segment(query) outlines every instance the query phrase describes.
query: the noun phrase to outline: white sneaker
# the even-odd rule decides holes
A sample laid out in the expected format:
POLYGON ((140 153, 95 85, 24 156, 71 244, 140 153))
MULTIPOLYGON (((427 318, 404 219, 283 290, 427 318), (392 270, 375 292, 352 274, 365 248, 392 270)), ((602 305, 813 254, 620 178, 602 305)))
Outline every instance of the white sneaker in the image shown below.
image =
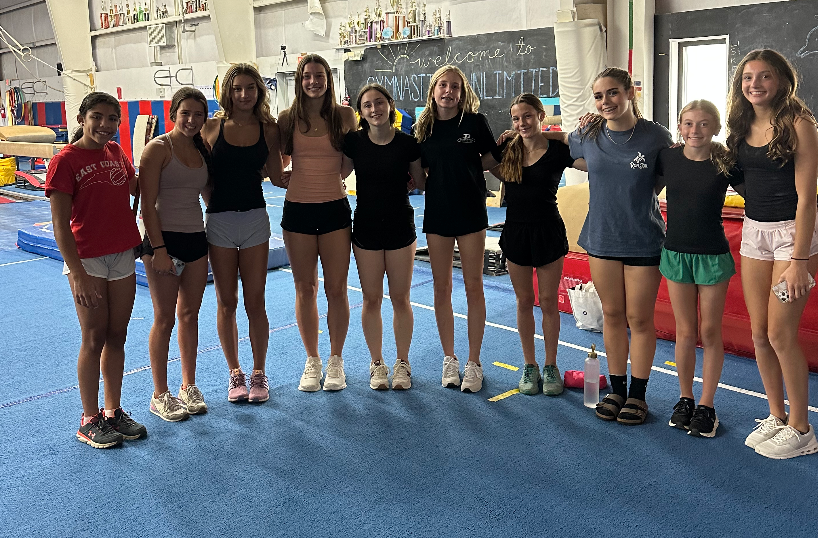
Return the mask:
POLYGON ((343 360, 340 356, 334 355, 328 359, 325 375, 323 390, 328 391, 335 391, 344 389, 346 386, 344 369, 343 368, 343 360))
POLYGON ((187 408, 189 414, 199 414, 207 411, 207 405, 204 400, 203 395, 200 390, 196 385, 188 385, 188 387, 184 389, 180 388, 178 397, 184 404, 187 408))
POLYGON ((157 397, 151 395, 150 408, 151 412, 166 421, 173 422, 179 421, 189 418, 189 413, 182 401, 172 395, 170 391, 166 391, 157 397))
POLYGON ((411 388, 411 367, 409 363, 402 360, 396 360, 395 364, 393 367, 392 386, 393 390, 407 390, 411 388))
POLYGON ((482 366, 472 361, 468 361, 464 369, 463 381, 461 387, 461 392, 478 392, 482 389, 483 375, 482 366))
POLYGON ((771 414, 765 419, 754 419, 758 424, 748 436, 745 441, 745 445, 751 448, 755 449, 757 445, 770 439, 778 433, 778 429, 786 424, 786 422, 771 414))
POLYGON ((381 362, 377 363, 371 363, 369 368, 370 372, 370 388, 374 390, 388 390, 389 386, 388 381, 388 377, 389 371, 387 366, 381 362))
POLYGON ((461 382, 459 370, 459 363, 457 358, 453 356, 445 356, 443 361, 442 382, 443 387, 451 388, 460 386, 461 382))
POLYGON ((321 388, 322 372, 322 363, 320 357, 308 357, 305 366, 298 389, 302 391, 312 392, 317 391, 321 388))
POLYGON ((813 427, 810 425, 808 432, 803 434, 799 432, 796 428, 786 425, 777 429, 777 433, 771 438, 756 445, 755 449, 756 453, 772 459, 786 459, 818 452, 818 442, 816 439, 813 427))

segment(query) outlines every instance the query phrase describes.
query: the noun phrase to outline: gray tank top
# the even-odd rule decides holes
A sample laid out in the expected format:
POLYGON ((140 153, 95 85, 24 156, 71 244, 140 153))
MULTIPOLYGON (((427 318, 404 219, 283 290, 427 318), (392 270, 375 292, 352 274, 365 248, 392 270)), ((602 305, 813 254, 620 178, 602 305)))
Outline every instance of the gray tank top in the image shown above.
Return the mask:
POLYGON ((160 174, 159 192, 156 201, 156 207, 163 231, 194 233, 204 231, 203 215, 199 197, 208 180, 208 170, 203 158, 202 166, 198 168, 190 168, 183 164, 175 155, 170 137, 166 135, 165 138, 170 145, 172 157, 168 165, 163 168, 160 174))

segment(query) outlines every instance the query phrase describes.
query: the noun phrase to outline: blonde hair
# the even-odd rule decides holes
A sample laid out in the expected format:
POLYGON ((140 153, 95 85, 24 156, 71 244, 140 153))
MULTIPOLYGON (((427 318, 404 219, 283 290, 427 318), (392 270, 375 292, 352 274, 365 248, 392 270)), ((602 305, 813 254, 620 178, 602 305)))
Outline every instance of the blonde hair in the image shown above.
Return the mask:
POLYGON ((463 113, 477 113, 479 108, 480 103, 479 99, 469 83, 464 73, 457 67, 453 65, 445 65, 437 70, 432 76, 427 93, 426 106, 419 116, 414 128, 415 132, 415 136, 418 142, 422 142, 429 136, 431 136, 434 122, 437 110, 437 106, 434 100, 434 91, 438 82, 446 73, 453 72, 460 77, 462 82, 460 99, 458 103, 458 107, 461 113, 461 121, 463 113))
MULTIPOLYGON (((602 78, 613 78, 627 92, 633 88, 633 82, 629 73, 621 68, 609 67, 598 74, 595 78, 592 85, 602 78)), ((606 120, 600 115, 595 115, 594 119, 587 125, 581 136, 582 139, 588 138, 592 140, 596 140, 602 130, 603 124, 606 120)), ((638 106, 635 95, 630 101, 632 106, 633 112, 637 119, 642 118, 641 112, 638 106)))
MULTIPOLYGON (((681 137, 681 132, 680 128, 683 117, 686 113, 695 110, 699 110, 712 117, 716 125, 716 135, 722 128, 719 112, 715 104, 707 100, 701 99, 692 101, 683 107, 678 116, 678 129, 679 137, 681 137)), ((734 163, 729 151, 723 144, 711 141, 710 156, 711 161, 719 173, 729 176, 734 163)))
POLYGON ((262 123, 268 123, 275 124, 276 122, 271 113, 270 108, 268 90, 258 70, 252 65, 248 63, 237 63, 231 65, 227 71, 221 85, 219 100, 220 110, 215 113, 213 117, 220 118, 230 118, 233 109, 232 92, 232 88, 235 78, 240 75, 245 75, 251 78, 256 86, 257 90, 257 100, 253 110, 254 116, 262 123))
MULTIPOLYGON (((522 180, 522 173, 524 158, 525 160, 523 139, 518 132, 506 146, 503 151, 499 172, 504 181, 520 183, 522 180)), ((510 111, 515 105, 524 104, 531 106, 537 111, 539 117, 545 115, 545 110, 539 98, 527 92, 516 97, 512 102, 509 109, 510 111)))
POLYGON ((322 66, 326 74, 327 88, 321 108, 320 115, 327 125, 331 144, 334 149, 341 151, 343 147, 344 131, 344 123, 340 107, 336 102, 333 77, 331 69, 327 61, 318 54, 306 54, 300 61, 296 70, 294 84, 295 98, 288 110, 287 123, 282 133, 282 153, 291 155, 293 151, 293 143, 294 133, 298 126, 299 119, 306 125, 307 131, 311 130, 311 124, 307 114, 304 109, 304 92, 302 84, 304 70, 309 63, 316 63, 322 66))
POLYGON ((728 98, 727 124, 728 128, 727 146, 735 159, 740 143, 748 134, 755 118, 755 112, 753 107, 743 94, 742 85, 743 70, 748 62, 758 60, 767 63, 778 76, 779 87, 777 95, 773 97, 772 110, 772 136, 767 154, 768 158, 780 161, 782 166, 794 156, 797 144, 797 136, 794 126, 795 120, 799 117, 815 124, 816 120, 809 108, 796 94, 798 76, 793 66, 779 53, 770 49, 758 49, 747 54, 737 67, 733 77, 728 98))

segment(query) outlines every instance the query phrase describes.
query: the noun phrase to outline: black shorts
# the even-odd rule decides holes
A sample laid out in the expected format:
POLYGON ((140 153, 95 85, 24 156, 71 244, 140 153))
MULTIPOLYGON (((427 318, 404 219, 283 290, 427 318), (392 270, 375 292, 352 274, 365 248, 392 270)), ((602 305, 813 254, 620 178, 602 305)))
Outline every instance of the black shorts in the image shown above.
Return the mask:
POLYGON ((340 199, 321 203, 302 203, 285 200, 281 225, 282 229, 289 232, 313 235, 321 235, 350 227, 352 223, 351 214, 351 209, 348 199, 345 197, 340 199))
MULTIPOLYGON (((208 245, 206 231, 189 233, 181 232, 163 231, 162 234, 167 253, 172 256, 186 263, 192 262, 208 255, 208 245)), ((153 255, 153 249, 146 233, 142 245, 142 255, 153 255)))
POLYGON ((569 247, 565 227, 562 219, 546 223, 527 223, 505 222, 499 243, 505 257, 516 265, 534 267, 541 267, 551 263, 566 255, 569 247))
POLYGON ((605 260, 618 261, 623 263, 623 265, 630 266, 648 267, 653 266, 660 266, 661 255, 644 257, 623 257, 601 256, 588 253, 589 256, 599 259, 605 260))
POLYGON ((416 229, 412 218, 407 219, 390 217, 384 218, 378 217, 362 216, 356 212, 352 233, 352 244, 362 249, 375 251, 382 250, 397 250, 411 245, 416 239, 416 229))

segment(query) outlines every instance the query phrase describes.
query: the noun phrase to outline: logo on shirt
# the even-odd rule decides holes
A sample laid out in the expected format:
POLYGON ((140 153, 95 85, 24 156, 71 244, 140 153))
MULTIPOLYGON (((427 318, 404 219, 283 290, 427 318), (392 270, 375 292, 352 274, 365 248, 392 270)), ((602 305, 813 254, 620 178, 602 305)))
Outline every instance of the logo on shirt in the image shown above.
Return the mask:
POLYGON ((648 168, 645 157, 641 152, 637 152, 637 155, 630 164, 631 169, 646 169, 648 168))
POLYGON ((472 143, 476 142, 474 140, 469 133, 464 133, 457 141, 457 142, 462 143, 472 143))

